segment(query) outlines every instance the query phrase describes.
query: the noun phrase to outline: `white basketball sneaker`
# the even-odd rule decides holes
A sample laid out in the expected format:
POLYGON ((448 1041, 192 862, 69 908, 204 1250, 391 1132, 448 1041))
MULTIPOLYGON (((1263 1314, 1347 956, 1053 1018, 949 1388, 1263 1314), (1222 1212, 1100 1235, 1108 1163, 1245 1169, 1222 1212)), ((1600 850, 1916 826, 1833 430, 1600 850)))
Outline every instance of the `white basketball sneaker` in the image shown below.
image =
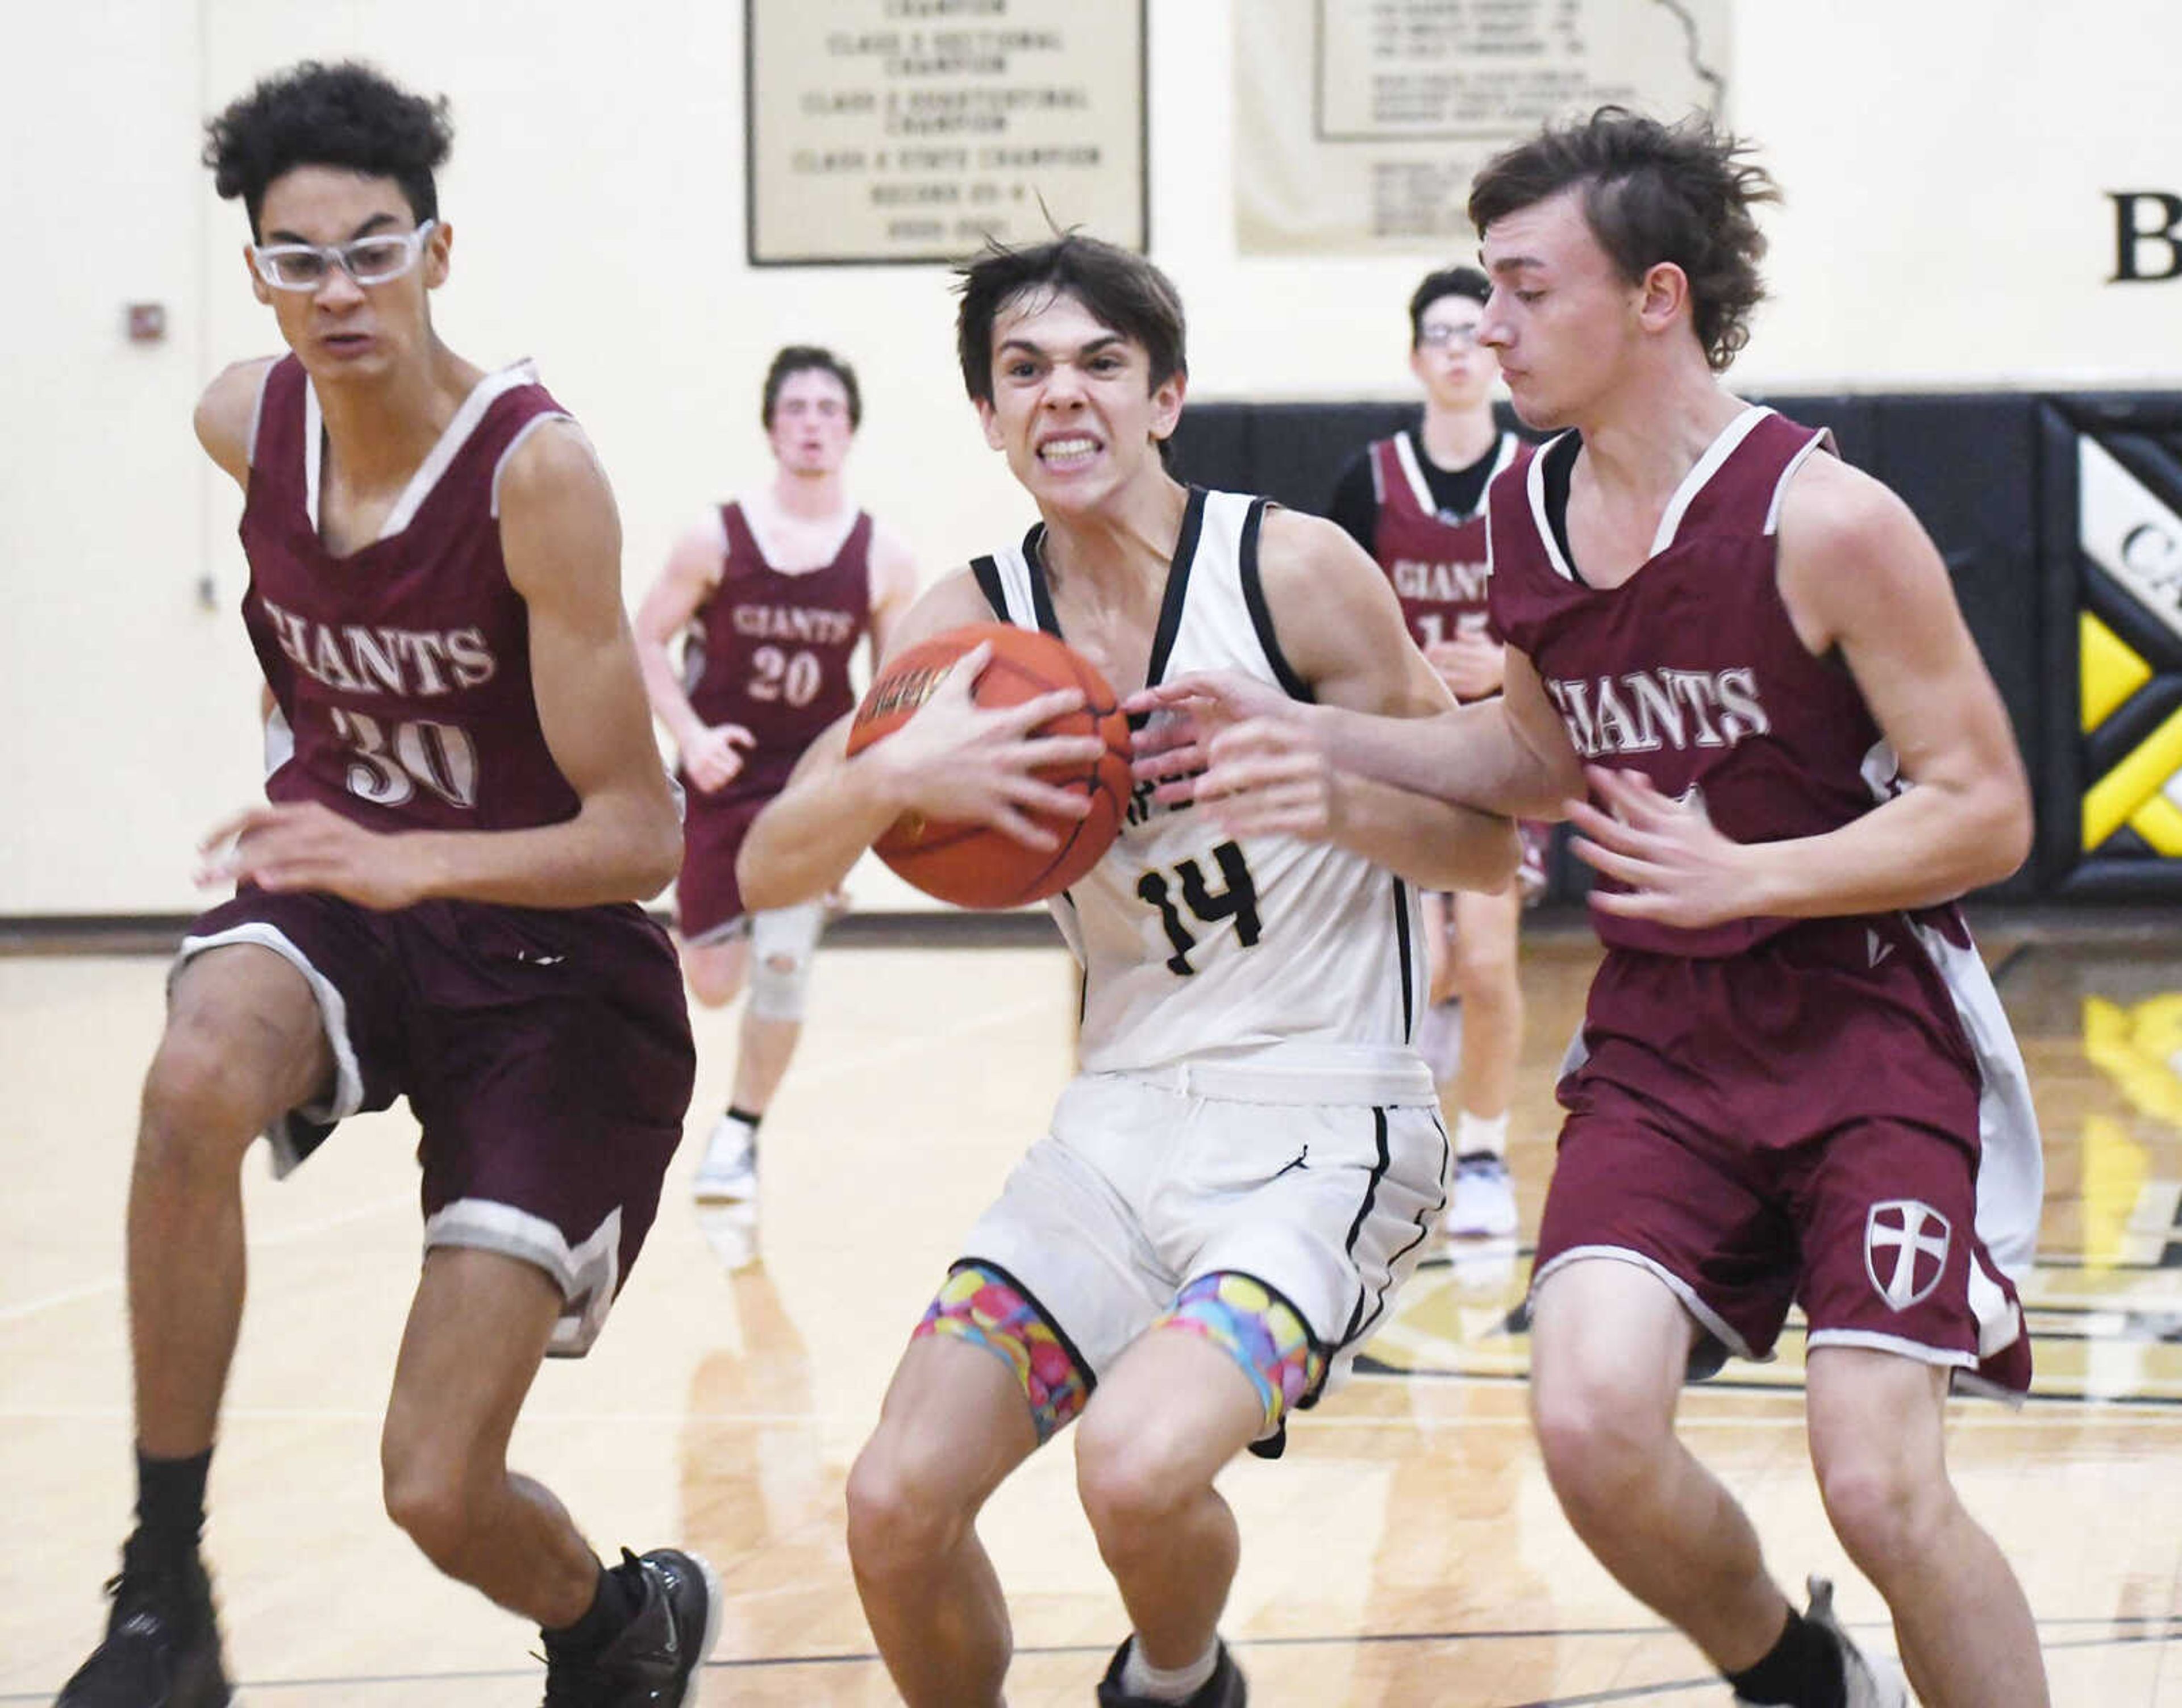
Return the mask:
POLYGON ((1516 1232, 1518 1215, 1511 1175, 1504 1158, 1487 1152, 1458 1159, 1450 1205, 1443 1219, 1443 1231, 1448 1238, 1459 1240, 1504 1236, 1516 1232))
MULTIPOLYGON (((1830 1580, 1814 1576, 1806 1579, 1810 1601, 1805 1617, 1836 1643, 1842 1659, 1846 1708, 1912 1708, 1912 1701, 1903 1674, 1892 1657, 1883 1655, 1867 1655, 1842 1628, 1832 1610, 1833 1586, 1830 1580)), ((1734 1700, 1740 1705, 1746 1700, 1738 1696, 1734 1700)))
POLYGON ((745 1202, 756 1199, 758 1189, 756 1147, 753 1129, 745 1122, 723 1114, 709 1136, 706 1149, 694 1180, 693 1195, 699 1202, 745 1202))

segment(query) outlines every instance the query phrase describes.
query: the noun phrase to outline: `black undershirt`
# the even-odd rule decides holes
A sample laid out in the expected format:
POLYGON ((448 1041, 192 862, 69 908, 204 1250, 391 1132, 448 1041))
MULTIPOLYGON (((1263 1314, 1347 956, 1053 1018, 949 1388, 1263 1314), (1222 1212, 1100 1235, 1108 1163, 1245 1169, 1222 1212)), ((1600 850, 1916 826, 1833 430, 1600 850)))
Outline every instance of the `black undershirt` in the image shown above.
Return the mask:
MULTIPOLYGON (((1403 429, 1421 468, 1436 510, 1443 516, 1468 518, 1478 511, 1501 446, 1498 437, 1479 459, 1457 470, 1443 469, 1426 456, 1416 428, 1403 429)), ((1378 515, 1371 450, 1367 445, 1343 466, 1326 512, 1368 552, 1372 552, 1378 515)))
POLYGON ((1583 583, 1583 577, 1576 566, 1569 536, 1567 520, 1573 466, 1581 448, 1581 438, 1571 431, 1557 440, 1542 455, 1542 486, 1546 517, 1564 560, 1576 581, 1583 583))

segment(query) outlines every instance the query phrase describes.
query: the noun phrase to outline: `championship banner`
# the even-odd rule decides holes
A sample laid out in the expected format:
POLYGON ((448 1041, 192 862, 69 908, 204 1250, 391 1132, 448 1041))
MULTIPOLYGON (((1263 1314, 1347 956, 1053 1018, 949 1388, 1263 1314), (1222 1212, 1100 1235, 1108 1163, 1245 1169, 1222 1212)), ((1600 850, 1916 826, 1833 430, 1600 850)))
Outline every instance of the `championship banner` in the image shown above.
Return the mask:
POLYGON ((1464 210, 1471 179, 1487 159, 1552 120, 1581 115, 1612 102, 1671 120, 1697 108, 1721 116, 1728 97, 1732 0, 1239 0, 1234 8, 1237 235, 1243 253, 1328 255, 1468 251, 1475 237, 1464 210))
POLYGON ((1144 0, 745 0, 747 251, 752 266, 950 262, 977 250, 989 235, 1011 244, 1038 241, 1069 227, 1141 251, 1148 244, 1144 0))

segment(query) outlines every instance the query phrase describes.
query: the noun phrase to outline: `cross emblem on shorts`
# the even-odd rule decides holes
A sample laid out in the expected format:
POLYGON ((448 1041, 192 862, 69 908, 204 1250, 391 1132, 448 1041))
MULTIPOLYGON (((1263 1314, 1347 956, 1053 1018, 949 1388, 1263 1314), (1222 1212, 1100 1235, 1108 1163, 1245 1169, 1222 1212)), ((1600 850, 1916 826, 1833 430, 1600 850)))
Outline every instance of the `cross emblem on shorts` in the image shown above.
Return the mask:
POLYGON ((1936 1288, 1946 1268, 1952 1234, 1951 1224, 1943 1214, 1917 1200, 1891 1200, 1875 1202, 1868 1213, 1865 1251, 1867 1273, 1876 1290, 1892 1310, 1903 1311, 1922 1301, 1936 1288), (1882 1280, 1881 1267, 1889 1267, 1890 1273, 1882 1280))

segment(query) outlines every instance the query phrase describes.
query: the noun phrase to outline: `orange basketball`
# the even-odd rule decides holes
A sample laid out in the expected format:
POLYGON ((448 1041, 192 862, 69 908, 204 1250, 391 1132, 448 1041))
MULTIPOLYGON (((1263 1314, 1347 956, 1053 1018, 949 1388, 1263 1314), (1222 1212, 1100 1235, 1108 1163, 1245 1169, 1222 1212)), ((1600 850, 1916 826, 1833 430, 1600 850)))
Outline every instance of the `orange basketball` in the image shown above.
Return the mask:
POLYGON ((1035 849, 982 824, 927 821, 916 813, 905 814, 872 846, 883 861, 911 885, 939 899, 968 908, 1000 909, 1049 898, 1077 881, 1098 861, 1120 830, 1131 794, 1129 728, 1113 690, 1095 666, 1053 635, 1008 624, 981 623, 949 631, 908 649, 887 662, 855 716, 846 749, 851 755, 897 730, 924 702, 954 661, 981 643, 991 641, 994 651, 972 688, 977 705, 995 708, 1015 705, 1048 692, 1074 687, 1083 690, 1086 705, 1039 726, 1039 735, 1097 735, 1106 750, 1088 765, 1046 767, 1038 773, 1043 781, 1090 796, 1093 810, 1081 821, 1027 810, 1027 815, 1061 839, 1057 849, 1035 849))

